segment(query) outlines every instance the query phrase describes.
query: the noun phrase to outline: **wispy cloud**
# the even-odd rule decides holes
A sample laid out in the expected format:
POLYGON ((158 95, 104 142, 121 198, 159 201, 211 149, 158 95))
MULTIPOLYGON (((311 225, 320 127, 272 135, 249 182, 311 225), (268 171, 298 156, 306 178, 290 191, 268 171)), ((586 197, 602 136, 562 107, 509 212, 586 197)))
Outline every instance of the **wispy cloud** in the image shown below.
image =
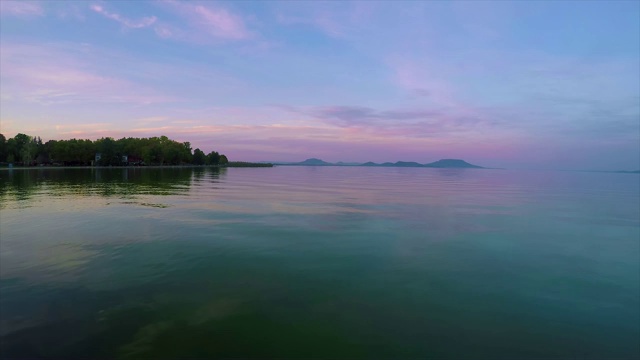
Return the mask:
POLYGON ((290 15, 282 13, 277 13, 277 21, 283 25, 308 25, 316 28, 331 37, 340 38, 345 35, 344 25, 337 21, 334 17, 327 13, 315 14, 311 16, 300 16, 290 15))
POLYGON ((182 32, 173 27, 166 24, 160 24, 162 23, 155 25, 154 30, 156 34, 157 35, 162 38, 175 38, 179 36, 177 35, 182 33, 182 32))
POLYGON ((202 3, 196 3, 168 0, 160 3, 167 6, 186 21, 186 27, 164 23, 156 26, 155 30, 158 35, 165 38, 174 38, 182 40, 202 41, 207 39, 211 39, 231 41, 240 41, 255 38, 255 34, 248 29, 242 17, 223 7, 214 5, 210 2, 202 3))
POLYGON ((108 123, 84 123, 82 124, 75 124, 71 125, 65 124, 56 124, 55 129, 56 133, 63 137, 70 137, 87 138, 86 134, 90 132, 93 136, 95 138, 103 136, 108 136, 110 135, 105 135, 109 130, 112 124, 108 123))
POLYGON ((321 1, 315 1, 306 3, 300 2, 298 3, 290 2, 278 9, 275 13, 276 20, 279 24, 289 26, 305 26, 313 28, 332 38, 344 39, 351 38, 352 35, 364 26, 365 28, 369 24, 373 10, 378 5, 371 2, 343 2, 321 1))
POLYGON ((87 9, 85 5, 81 3, 75 4, 64 4, 68 6, 61 7, 57 10, 56 14, 59 19, 71 19, 79 21, 85 21, 86 19, 85 12, 87 9))
POLYGON ((594 1, 575 7, 551 3, 404 2, 400 5, 381 2, 275 2, 241 3, 208 0, 140 2, 0 1, 3 29, 0 51, 0 93, 3 131, 43 129, 55 134, 54 123, 67 126, 59 132, 80 131, 102 134, 153 136, 159 132, 204 145, 212 143, 246 156, 247 160, 271 160, 261 150, 282 158, 288 153, 345 157, 366 160, 371 151, 394 153, 384 160, 417 159, 409 155, 453 150, 463 158, 466 149, 491 149, 500 159, 515 154, 530 159, 534 151, 552 163, 558 159, 553 153, 569 152, 589 163, 594 156, 605 161, 617 157, 635 161, 640 153, 640 95, 638 59, 638 6, 621 2, 613 8, 594 1), (84 123, 107 125, 74 130, 74 125, 84 123), (117 42, 104 31, 120 31, 117 42), (174 50, 167 56, 167 45, 174 50))
POLYGON ((169 117, 163 116, 150 116, 148 117, 140 118, 132 120, 132 123, 139 124, 143 124, 162 123, 167 121, 169 117))
POLYGON ((416 95, 427 98, 433 102, 441 105, 450 106, 458 106, 460 105, 456 98, 455 89, 451 81, 447 79, 447 73, 443 71, 442 66, 427 58, 415 58, 404 55, 393 55, 388 61, 390 67, 392 71, 392 82, 396 85, 412 95, 416 95))
POLYGON ((439 136, 449 136, 458 137, 473 132, 492 130, 502 133, 514 130, 504 124, 504 120, 486 109, 475 109, 472 115, 466 114, 458 109, 442 107, 438 108, 401 108, 389 110, 380 110, 368 107, 358 106, 330 106, 301 108, 289 106, 281 106, 283 110, 303 115, 318 120, 328 125, 346 129, 352 134, 359 133, 373 135, 387 135, 402 136, 410 138, 419 138, 439 136))
POLYGON ((411 110, 413 109, 379 111, 372 108, 355 106, 330 106, 328 107, 321 107, 310 110, 309 113, 323 119, 333 119, 339 121, 340 124, 348 125, 359 124, 368 124, 393 121, 392 122, 408 120, 425 120, 442 115, 442 113, 434 110, 411 110))
POLYGON ((15 102, 31 102, 43 105, 64 104, 108 103, 148 104, 171 101, 169 97, 159 94, 156 90, 124 78, 103 73, 90 62, 78 56, 75 50, 62 46, 49 45, 45 46, 28 45, 3 42, 0 46, 0 58, 2 62, 1 80, 3 86, 0 88, 4 104, 5 99, 15 102))
POLYGON ((43 8, 38 2, 24 1, 20 1, 4 0, 0 2, 0 15, 7 15, 21 17, 36 17, 43 16, 45 13, 43 8))
POLYGON ((128 28, 135 29, 148 27, 154 24, 157 20, 156 16, 144 17, 139 20, 132 20, 125 17, 117 13, 111 12, 107 10, 101 5, 93 4, 90 8, 95 12, 101 14, 105 17, 115 21, 119 23, 128 28))

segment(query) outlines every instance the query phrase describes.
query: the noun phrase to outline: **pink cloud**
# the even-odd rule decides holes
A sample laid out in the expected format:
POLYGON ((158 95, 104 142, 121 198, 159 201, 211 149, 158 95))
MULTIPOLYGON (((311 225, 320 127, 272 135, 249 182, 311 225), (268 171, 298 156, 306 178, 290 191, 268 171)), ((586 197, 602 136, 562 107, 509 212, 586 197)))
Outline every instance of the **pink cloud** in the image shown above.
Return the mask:
POLYGON ((44 138, 67 138, 71 137, 96 139, 105 136, 117 138, 129 136, 138 136, 142 137, 166 135, 178 141, 189 141, 194 148, 221 151, 236 160, 274 160, 287 161, 302 160, 308 157, 321 157, 329 161, 391 161, 404 160, 425 162, 447 157, 459 157, 471 160, 478 160, 495 157, 517 145, 514 140, 498 141, 484 141, 476 139, 434 138, 423 138, 407 137, 405 133, 367 131, 315 125, 215 125, 208 121, 200 121, 187 124, 177 120, 155 118, 138 128, 126 128, 114 123, 94 123, 76 126, 58 126, 38 132, 44 138))
POLYGON ((0 15, 8 15, 20 17, 31 17, 42 16, 44 15, 44 11, 40 4, 36 2, 22 1, 18 1, 4 0, 0 2, 0 15))
POLYGON ((257 161, 261 160, 282 161, 299 161, 309 157, 320 157, 328 161, 375 161, 379 162, 400 160, 426 162, 449 157, 463 158, 469 161, 484 165, 487 159, 504 157, 506 153, 513 153, 521 138, 506 135, 496 132, 478 137, 473 127, 485 125, 463 126, 448 118, 440 118, 429 124, 415 120, 424 114, 417 110, 397 110, 383 111, 356 106, 353 111, 344 107, 306 108, 304 112, 295 112, 281 108, 245 108, 223 107, 211 109, 197 116, 161 114, 157 110, 142 116, 120 117, 113 121, 111 117, 88 116, 71 119, 51 114, 46 121, 40 121, 32 126, 20 125, 20 131, 40 135, 43 139, 82 138, 96 139, 105 136, 117 138, 131 136, 143 137, 166 135, 175 140, 191 142, 192 146, 207 151, 215 150, 226 154, 233 160, 257 161), (385 122, 374 126, 359 122, 350 127, 323 121, 316 116, 336 115, 341 116, 358 116, 358 112, 385 122), (254 118, 261 117, 261 123, 249 124, 242 119, 254 118), (57 127, 52 124, 66 124, 57 127))
POLYGON ((154 24, 157 20, 156 16, 144 17, 138 21, 128 19, 124 17, 119 14, 110 12, 106 10, 103 6, 99 5, 93 5, 89 8, 95 12, 101 14, 106 17, 119 23, 128 28, 143 28, 148 27, 154 24))

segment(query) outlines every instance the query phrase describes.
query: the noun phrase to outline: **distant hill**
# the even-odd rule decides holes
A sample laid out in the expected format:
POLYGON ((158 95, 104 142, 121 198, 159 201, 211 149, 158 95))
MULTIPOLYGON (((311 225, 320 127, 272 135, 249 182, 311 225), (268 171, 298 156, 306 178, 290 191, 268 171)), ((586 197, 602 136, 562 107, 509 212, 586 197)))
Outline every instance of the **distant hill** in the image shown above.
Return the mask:
POLYGON ((334 165, 332 164, 324 161, 320 159, 314 158, 310 158, 296 164, 303 165, 319 166, 328 165, 334 165))
POLYGON ((300 162, 274 162, 274 164, 279 165, 304 166, 335 166, 335 164, 323 161, 323 160, 315 158, 310 158, 300 162))
POLYGON ((429 163, 424 165, 425 167, 442 168, 483 168, 480 166, 474 165, 460 159, 442 159, 435 162, 429 163))
POLYGON ((274 164, 279 165, 304 166, 356 166, 379 167, 419 167, 442 168, 483 168, 483 167, 471 164, 463 160, 457 159, 443 159, 427 164, 421 164, 417 162, 398 161, 394 163, 388 162, 382 163, 380 164, 372 162, 361 163, 347 163, 343 162, 333 163, 327 162, 317 158, 310 158, 300 162, 293 162, 283 163, 274 162, 274 164))
POLYGON ((422 167, 423 165, 419 163, 415 162, 408 162, 402 161, 398 161, 392 166, 401 167, 422 167))
POLYGON ((442 168, 483 168, 483 167, 471 164, 463 160, 457 159, 442 159, 435 162, 430 163, 426 164, 422 164, 415 162, 409 162, 399 161, 395 163, 386 162, 386 163, 379 164, 372 162, 368 162, 361 165, 362 166, 394 167, 419 167, 442 168))
POLYGON ((618 173, 631 173, 640 174, 640 170, 637 170, 633 171, 615 171, 618 173))

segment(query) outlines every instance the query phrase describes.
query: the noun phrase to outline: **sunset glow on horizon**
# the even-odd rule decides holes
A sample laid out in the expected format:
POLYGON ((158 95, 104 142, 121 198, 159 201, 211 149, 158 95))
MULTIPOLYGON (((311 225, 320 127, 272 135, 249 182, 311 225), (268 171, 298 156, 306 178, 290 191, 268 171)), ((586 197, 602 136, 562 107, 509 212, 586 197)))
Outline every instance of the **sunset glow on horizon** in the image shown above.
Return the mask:
POLYGON ((0 130, 7 138, 19 133, 51 139, 166 136, 209 152, 213 149, 239 161, 299 161, 312 157, 334 162, 434 161, 443 158, 460 158, 482 166, 517 168, 632 170, 640 169, 640 3, 636 1, 513 1, 337 2, 97 1, 4 1, 0 1, 0 130))

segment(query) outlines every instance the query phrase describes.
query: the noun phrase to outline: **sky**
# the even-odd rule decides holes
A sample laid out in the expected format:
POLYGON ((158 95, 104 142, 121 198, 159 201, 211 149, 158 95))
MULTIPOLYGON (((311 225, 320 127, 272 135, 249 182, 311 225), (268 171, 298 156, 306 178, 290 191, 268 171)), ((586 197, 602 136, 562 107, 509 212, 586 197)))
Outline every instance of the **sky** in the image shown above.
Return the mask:
POLYGON ((271 1, 3 1, 0 5, 0 131, 9 138, 20 132, 48 139, 167 136, 206 151, 216 150, 240 161, 300 161, 313 156, 328 161, 367 162, 406 161, 429 162, 444 158, 460 158, 475 164, 510 168, 632 170, 640 169, 640 1, 411 1, 407 2, 271 1))

